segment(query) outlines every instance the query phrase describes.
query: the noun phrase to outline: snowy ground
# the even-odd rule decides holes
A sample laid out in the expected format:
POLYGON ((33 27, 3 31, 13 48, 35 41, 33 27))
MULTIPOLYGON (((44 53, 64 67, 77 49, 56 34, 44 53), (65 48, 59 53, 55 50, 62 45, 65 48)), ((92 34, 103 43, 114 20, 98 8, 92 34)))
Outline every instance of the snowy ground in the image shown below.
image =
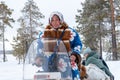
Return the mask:
POLYGON ((18 64, 18 61, 16 61, 15 57, 14 57, 11 55, 7 55, 7 57, 8 61, 6 62, 0 62, 0 80, 22 80, 22 75, 23 77, 22 72, 23 68, 22 70, 23 66, 22 64, 18 64))
MULTIPOLYGON (((16 59, 11 55, 7 55, 8 61, 6 62, 0 62, 0 80, 23 80, 23 65, 22 64, 18 64, 18 60, 17 62, 16 59)), ((120 73, 120 61, 107 61, 107 63, 111 71, 115 77, 115 80, 120 80, 120 75, 119 77, 120 73)))

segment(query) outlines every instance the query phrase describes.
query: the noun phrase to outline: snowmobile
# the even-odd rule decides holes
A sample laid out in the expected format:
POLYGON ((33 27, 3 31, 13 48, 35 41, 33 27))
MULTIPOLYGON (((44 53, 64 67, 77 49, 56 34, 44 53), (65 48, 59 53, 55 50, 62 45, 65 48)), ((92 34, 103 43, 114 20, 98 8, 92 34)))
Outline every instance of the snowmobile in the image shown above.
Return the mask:
POLYGON ((72 72, 71 68, 69 55, 67 51, 63 41, 55 39, 41 38, 43 39, 37 39, 33 41, 29 48, 25 57, 25 59, 23 67, 23 80, 72 80, 72 72))

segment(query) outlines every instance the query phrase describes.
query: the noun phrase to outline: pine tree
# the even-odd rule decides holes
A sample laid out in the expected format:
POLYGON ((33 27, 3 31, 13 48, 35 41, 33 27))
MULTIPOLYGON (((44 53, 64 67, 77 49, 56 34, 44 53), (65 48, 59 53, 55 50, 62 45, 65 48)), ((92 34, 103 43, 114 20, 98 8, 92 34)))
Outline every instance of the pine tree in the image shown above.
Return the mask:
POLYGON ((37 38, 38 34, 40 31, 38 28, 42 28, 43 23, 42 25, 41 20, 41 19, 45 17, 44 16, 39 10, 39 8, 38 8, 33 0, 27 0, 29 1, 25 3, 25 7, 23 8, 21 12, 22 12, 23 16, 21 16, 18 20, 18 21, 20 24, 20 28, 18 28, 17 33, 17 37, 14 38, 14 44, 12 44, 13 46, 14 51, 14 55, 19 59, 20 62, 21 58, 24 59, 24 55, 26 55, 28 49, 33 40, 35 40, 37 38))
MULTIPOLYGON (((109 9, 109 4, 108 5, 107 1, 101 0, 85 0, 85 1, 83 4, 82 2, 83 10, 78 10, 78 13, 80 14, 76 15, 76 21, 78 24, 77 28, 83 36, 84 38, 84 42, 85 46, 88 46, 94 49, 96 49, 100 48, 101 53, 102 51, 101 47, 102 49, 101 43, 102 43, 101 41, 102 37, 106 37, 104 36, 108 34, 105 32, 108 32, 106 27, 105 25, 104 18, 107 18, 108 16, 108 12, 109 10, 107 11, 105 10, 106 8, 109 9)), ((102 53, 101 54, 102 56, 102 53)))
POLYGON ((44 16, 40 11, 36 4, 33 0, 27 0, 29 1, 25 3, 25 7, 23 8, 21 12, 23 13, 23 17, 21 17, 25 20, 26 24, 25 22, 26 26, 27 33, 31 36, 28 36, 28 40, 29 40, 28 44, 29 44, 36 38, 36 34, 37 36, 39 32, 40 32, 37 27, 39 27, 41 29, 43 24, 41 23, 41 19, 45 17, 44 16))
POLYGON ((106 42, 110 44, 109 45, 107 44, 103 44, 105 47, 105 45, 107 46, 107 50, 112 49, 113 55, 114 61, 116 57, 117 60, 117 54, 120 52, 116 51, 119 49, 119 38, 120 40, 119 33, 119 28, 116 26, 120 26, 119 25, 120 18, 119 20, 120 12, 120 3, 119 5, 120 1, 118 0, 113 0, 115 1, 111 0, 85 0, 85 1, 83 4, 82 2, 83 10, 78 10, 79 15, 76 15, 76 22, 78 23, 77 30, 81 32, 81 33, 84 37, 84 42, 85 46, 89 46, 93 48, 98 48, 100 51, 102 57, 102 47, 103 49, 102 43, 102 39, 106 39, 107 38, 106 42), (111 5, 113 5, 112 7, 114 10, 114 14, 111 8, 111 5), (113 1, 113 3, 110 3, 110 1, 113 1), (115 45, 116 43, 117 40, 117 45, 115 45), (118 49, 115 48, 118 46, 118 49), (114 17, 114 21, 113 19, 114 17), (111 47, 112 45, 112 48, 111 47))
POLYGON ((18 28, 17 33, 17 37, 14 37, 13 40, 14 43, 12 44, 14 51, 13 50, 13 55, 17 57, 16 58, 20 59, 19 60, 19 64, 21 60, 24 59, 25 52, 26 53, 27 53, 26 49, 27 51, 27 44, 26 46, 27 40, 27 36, 30 36, 27 34, 26 33, 25 29, 26 31, 25 26, 26 26, 24 20, 25 19, 21 19, 19 20, 20 24, 20 28, 18 28))
POLYGON ((1 31, 0 35, 0 39, 2 39, 3 43, 3 61, 4 63, 6 58, 5 57, 5 40, 6 40, 4 35, 6 26, 8 26, 12 27, 11 22, 15 22, 14 21, 13 17, 12 19, 11 16, 13 10, 9 8, 8 7, 4 2, 1 2, 0 5, 0 31, 1 31))

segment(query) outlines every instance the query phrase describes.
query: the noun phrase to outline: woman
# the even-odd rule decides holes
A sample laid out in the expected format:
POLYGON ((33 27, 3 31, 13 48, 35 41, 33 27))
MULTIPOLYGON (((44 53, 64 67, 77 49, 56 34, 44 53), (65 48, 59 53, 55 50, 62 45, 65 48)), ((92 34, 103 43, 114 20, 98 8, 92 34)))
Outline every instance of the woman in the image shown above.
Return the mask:
MULTIPOLYGON (((82 43, 78 34, 75 30, 69 27, 65 22, 62 14, 61 13, 56 11, 57 12, 52 12, 49 18, 49 23, 45 28, 45 29, 44 33, 40 35, 40 38, 50 38, 59 39, 61 35, 63 36, 62 37, 61 40, 63 41, 69 55, 72 62, 71 64, 71 66, 74 61, 77 65, 78 66, 79 63, 76 63, 77 59, 79 59, 80 54, 82 47, 82 43), (64 34, 62 35, 62 33, 64 30, 64 34)), ((79 80, 78 77, 79 79, 80 75, 74 75, 73 78, 73 80, 75 79, 79 80)), ((74 67, 73 74, 75 69, 76 70, 77 69, 78 71, 78 67, 77 67, 75 68, 74 67)))
POLYGON ((95 65, 100 69, 106 73, 110 78, 110 80, 114 80, 114 78, 112 74, 109 70, 109 69, 103 62, 100 58, 100 57, 96 52, 96 51, 91 50, 88 46, 83 52, 83 53, 85 60, 85 65, 88 66, 90 64, 94 64, 95 65))

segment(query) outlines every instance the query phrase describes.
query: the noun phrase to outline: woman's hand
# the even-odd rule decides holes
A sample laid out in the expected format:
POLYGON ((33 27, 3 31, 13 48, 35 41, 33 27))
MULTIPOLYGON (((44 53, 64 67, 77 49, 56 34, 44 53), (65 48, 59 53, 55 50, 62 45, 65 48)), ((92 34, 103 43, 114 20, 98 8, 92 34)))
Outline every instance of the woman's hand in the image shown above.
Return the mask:
POLYGON ((35 65, 38 67, 40 67, 41 66, 43 61, 42 62, 42 58, 38 57, 34 60, 36 61, 32 64, 35 65))

